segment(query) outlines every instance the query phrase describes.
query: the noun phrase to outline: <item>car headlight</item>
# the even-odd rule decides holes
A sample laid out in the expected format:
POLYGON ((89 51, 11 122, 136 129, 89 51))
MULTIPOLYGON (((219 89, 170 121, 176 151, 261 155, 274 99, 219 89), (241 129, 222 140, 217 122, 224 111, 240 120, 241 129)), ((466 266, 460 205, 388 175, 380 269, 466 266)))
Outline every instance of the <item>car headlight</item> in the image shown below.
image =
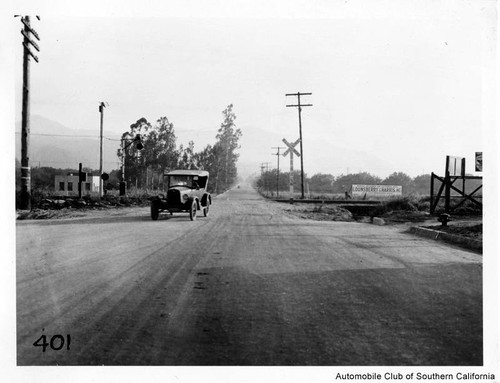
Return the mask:
POLYGON ((187 202, 189 198, 187 194, 185 194, 182 196, 183 202, 187 202))

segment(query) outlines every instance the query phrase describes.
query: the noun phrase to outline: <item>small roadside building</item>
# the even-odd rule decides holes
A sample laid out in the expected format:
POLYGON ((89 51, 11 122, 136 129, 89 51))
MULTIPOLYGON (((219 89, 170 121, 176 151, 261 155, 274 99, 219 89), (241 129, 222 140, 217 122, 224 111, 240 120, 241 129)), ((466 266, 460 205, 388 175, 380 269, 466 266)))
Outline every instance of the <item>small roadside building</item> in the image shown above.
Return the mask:
MULTIPOLYGON (((78 196, 78 186, 79 178, 78 174, 69 173, 66 175, 56 175, 54 183, 55 191, 57 195, 66 196, 78 196)), ((100 177, 88 174, 85 182, 82 182, 82 195, 88 195, 94 193, 99 193, 99 185, 100 177)))

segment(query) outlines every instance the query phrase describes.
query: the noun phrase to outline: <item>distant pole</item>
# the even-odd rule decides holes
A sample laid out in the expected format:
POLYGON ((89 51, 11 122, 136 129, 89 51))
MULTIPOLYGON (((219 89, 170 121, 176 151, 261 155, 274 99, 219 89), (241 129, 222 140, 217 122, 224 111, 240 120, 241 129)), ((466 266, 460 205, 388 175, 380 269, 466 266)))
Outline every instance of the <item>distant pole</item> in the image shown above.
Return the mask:
POLYGON ((24 49, 23 54, 23 78, 22 101, 21 156, 21 182, 20 209, 25 210, 31 210, 31 169, 29 163, 30 120, 30 56, 38 63, 38 58, 31 51, 29 46, 31 45, 39 52, 39 47, 35 42, 31 40, 31 34, 38 40, 40 40, 39 35, 30 27, 30 17, 26 16, 21 18, 24 28, 21 32, 24 37, 23 42, 24 49))
POLYGON ((285 105, 288 107, 297 107, 298 109, 299 123, 299 131, 301 162, 301 198, 303 199, 305 198, 304 193, 304 180, 303 157, 304 159, 303 151, 302 134, 301 113, 302 107, 311 106, 313 105, 311 104, 301 104, 301 101, 300 96, 303 95, 312 95, 312 93, 304 93, 296 92, 298 93, 286 94, 286 96, 297 96, 298 103, 295 105, 285 105))
POLYGON ((101 177, 102 176, 103 168, 103 111, 105 107, 105 106, 104 102, 101 102, 99 106, 100 118, 100 157, 99 178, 99 197, 101 198, 103 194, 102 192, 103 190, 103 181, 101 177))
POLYGON ((280 165, 280 161, 279 163, 280 157, 280 151, 281 149, 285 149, 285 147, 272 147, 272 149, 277 149, 277 153, 275 154, 277 157, 277 185, 276 183, 277 199, 279 196, 279 183, 280 165))

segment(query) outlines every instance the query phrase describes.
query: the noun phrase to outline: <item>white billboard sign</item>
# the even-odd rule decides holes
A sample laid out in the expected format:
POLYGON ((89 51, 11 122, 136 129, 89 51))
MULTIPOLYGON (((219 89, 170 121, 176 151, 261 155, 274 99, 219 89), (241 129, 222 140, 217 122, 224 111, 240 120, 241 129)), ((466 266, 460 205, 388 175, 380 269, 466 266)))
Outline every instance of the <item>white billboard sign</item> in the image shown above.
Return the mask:
POLYGON ((377 197, 402 196, 402 186, 398 185, 364 185, 352 184, 352 193, 351 193, 353 197, 364 197, 365 195, 368 197, 377 197))
POLYGON ((448 171, 450 176, 456 176, 461 177, 465 176, 465 158, 461 157, 447 156, 446 163, 447 168, 446 170, 448 171))

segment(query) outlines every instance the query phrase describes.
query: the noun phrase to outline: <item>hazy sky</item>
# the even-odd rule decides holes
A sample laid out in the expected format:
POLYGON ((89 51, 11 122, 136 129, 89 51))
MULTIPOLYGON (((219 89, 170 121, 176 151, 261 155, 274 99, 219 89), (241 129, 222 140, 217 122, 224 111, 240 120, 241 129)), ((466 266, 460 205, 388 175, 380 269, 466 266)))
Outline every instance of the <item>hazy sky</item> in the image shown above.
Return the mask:
MULTIPOLYGON (((303 109, 304 168, 309 175, 319 172, 337 174, 362 170, 383 176, 400 169, 411 175, 443 171, 446 154, 467 157, 467 172, 473 172, 474 152, 483 150, 493 123, 493 106, 495 2, 489 1, 331 1, 257 3, 238 7, 219 1, 214 8, 195 2, 185 2, 184 6, 153 12, 144 7, 125 6, 112 12, 104 6, 91 9, 48 6, 40 11, 42 19, 31 22, 41 37, 40 63, 31 65, 31 112, 61 123, 71 128, 99 131, 98 103, 106 100, 110 105, 105 111, 105 136, 117 137, 139 118, 145 117, 152 122, 165 115, 174 125, 181 145, 193 138, 197 151, 213 141, 222 120, 222 110, 232 102, 237 117, 237 126, 243 131, 240 173, 258 172, 262 162, 276 163, 270 146, 282 146, 282 137, 294 142, 299 136, 297 109, 285 107, 297 101, 284 93, 311 92, 303 101, 314 105, 303 109), (358 161, 361 152, 367 161, 358 161)), ((11 20, 16 58, 14 63, 16 99, 15 119, 20 120, 22 51, 19 19, 11 20)))
MULTIPOLYGON (((338 175, 342 172, 364 170, 383 177, 399 169, 413 176, 432 171, 443 174, 446 154, 467 157, 467 171, 472 173, 474 151, 485 152, 485 189, 490 191, 485 217, 485 298, 484 327, 496 328, 498 292, 498 174, 495 65, 497 1, 491 0, 255 0, 171 1, 162 0, 0 1, 0 69, 1 99, 0 122, 9 139, 0 140, 1 172, 14 182, 14 121, 22 119, 20 106, 22 49, 21 22, 14 14, 42 15, 40 22, 33 18, 33 25, 40 35, 40 63, 31 63, 31 112, 74 129, 99 131, 98 102, 107 101, 110 105, 105 111, 105 136, 117 137, 141 116, 152 122, 165 115, 173 122, 181 144, 193 139, 198 150, 214 140, 225 106, 234 104, 237 126, 243 130, 240 170, 243 175, 259 171, 261 162, 276 163, 270 147, 281 145, 281 138, 298 139, 297 111, 284 105, 296 101, 285 97, 285 93, 312 92, 304 101, 315 105, 303 111, 305 170, 310 176, 318 171, 338 175)), ((10 313, 15 313, 15 233, 4 232, 5 245, 13 256, 1 258, 2 302, 9 301, 10 313)), ((14 227, 14 186, 2 189, 2 229, 14 227)), ((485 354, 485 366, 497 365, 498 348, 494 338, 484 338, 495 352, 485 354)), ((7 324, 13 330, 5 332, 2 350, 15 344, 15 319, 12 315, 7 324)), ((15 371, 28 380, 39 379, 48 370, 15 371)), ((310 379, 310 369, 292 369, 287 376, 310 379)), ((267 370, 263 381, 275 381, 283 377, 283 371, 267 370)), ((114 371, 98 369, 112 381, 120 381, 114 371)), ((4 359, 15 365, 15 350, 10 350, 4 359)), ((321 369, 326 382, 332 380, 331 369, 321 369)), ((77 381, 89 381, 83 372, 71 376, 77 381)), ((163 369, 148 370, 161 380, 163 369)), ((250 369, 244 380, 257 374, 260 369, 250 369)), ((223 370, 226 382, 235 370, 223 370)), ((213 381, 208 374, 200 379, 213 381)))

